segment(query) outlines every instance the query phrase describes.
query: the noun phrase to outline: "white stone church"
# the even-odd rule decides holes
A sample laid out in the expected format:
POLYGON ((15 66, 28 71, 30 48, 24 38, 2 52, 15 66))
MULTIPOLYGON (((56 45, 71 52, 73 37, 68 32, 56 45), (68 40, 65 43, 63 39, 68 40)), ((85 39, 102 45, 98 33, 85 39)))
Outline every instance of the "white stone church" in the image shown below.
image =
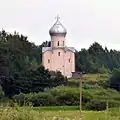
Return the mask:
POLYGON ((67 47, 65 43, 66 41, 65 39, 67 32, 66 28, 63 26, 59 20, 59 17, 57 17, 57 19, 54 25, 50 28, 49 32, 51 39, 51 46, 49 47, 43 47, 42 50, 42 61, 43 65, 45 68, 50 70, 51 71, 59 71, 65 76, 69 78, 70 77, 72 77, 72 72, 75 72, 75 49, 72 47, 67 47))

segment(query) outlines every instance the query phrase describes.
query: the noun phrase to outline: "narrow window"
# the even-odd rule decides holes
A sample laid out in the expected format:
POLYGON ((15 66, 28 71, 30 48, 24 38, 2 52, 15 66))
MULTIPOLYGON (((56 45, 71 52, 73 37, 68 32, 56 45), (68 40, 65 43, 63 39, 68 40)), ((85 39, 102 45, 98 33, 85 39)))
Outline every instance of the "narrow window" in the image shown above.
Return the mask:
POLYGON ((70 64, 70 60, 69 58, 69 62, 70 64))
POLYGON ((60 52, 58 52, 58 56, 60 56, 60 52))
POLYGON ((63 42, 63 47, 64 45, 64 40, 63 42))
POLYGON ((57 44, 59 47, 59 40, 57 44))
POLYGON ((48 59, 48 63, 50 63, 50 59, 48 59))

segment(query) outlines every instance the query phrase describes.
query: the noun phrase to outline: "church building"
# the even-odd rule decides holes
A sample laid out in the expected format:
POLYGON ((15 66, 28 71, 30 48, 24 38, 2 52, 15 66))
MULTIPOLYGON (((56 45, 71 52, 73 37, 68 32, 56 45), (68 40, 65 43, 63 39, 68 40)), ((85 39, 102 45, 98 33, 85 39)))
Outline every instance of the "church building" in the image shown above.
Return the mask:
POLYGON ((51 46, 49 47, 43 47, 42 50, 42 62, 44 67, 50 71, 60 71, 62 74, 63 75, 69 78, 72 77, 72 72, 75 72, 75 49, 72 47, 67 47, 65 43, 66 41, 65 39, 67 32, 66 28, 63 26, 59 20, 59 17, 57 17, 57 19, 54 25, 50 28, 49 32, 51 39, 51 46))

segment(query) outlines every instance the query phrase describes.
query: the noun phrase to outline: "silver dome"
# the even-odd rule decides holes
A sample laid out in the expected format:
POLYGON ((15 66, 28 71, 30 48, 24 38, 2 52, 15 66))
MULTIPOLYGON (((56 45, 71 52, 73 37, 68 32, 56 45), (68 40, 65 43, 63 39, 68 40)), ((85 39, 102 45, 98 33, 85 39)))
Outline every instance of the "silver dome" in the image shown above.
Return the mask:
POLYGON ((62 25, 60 21, 57 19, 56 23, 50 28, 49 33, 51 36, 57 36, 61 35, 62 36, 66 36, 67 32, 66 28, 62 25))

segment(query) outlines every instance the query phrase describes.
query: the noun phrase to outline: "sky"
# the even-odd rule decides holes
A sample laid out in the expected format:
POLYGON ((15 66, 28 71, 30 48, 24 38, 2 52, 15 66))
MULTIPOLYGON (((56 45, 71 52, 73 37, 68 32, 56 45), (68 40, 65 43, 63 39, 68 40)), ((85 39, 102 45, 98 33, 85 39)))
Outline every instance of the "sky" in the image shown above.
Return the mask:
POLYGON ((67 46, 74 47, 78 50, 82 48, 88 48, 92 43, 96 42, 100 43, 103 47, 107 46, 108 49, 113 49, 120 50, 120 0, 0 0, 0 29, 5 29, 8 33, 13 33, 15 30, 21 34, 28 36, 28 38, 30 42, 34 42, 36 45, 40 45, 43 41, 50 40, 49 31, 50 27, 55 23, 55 18, 57 14, 59 14, 61 23, 65 26, 67 30, 66 43, 67 46))

